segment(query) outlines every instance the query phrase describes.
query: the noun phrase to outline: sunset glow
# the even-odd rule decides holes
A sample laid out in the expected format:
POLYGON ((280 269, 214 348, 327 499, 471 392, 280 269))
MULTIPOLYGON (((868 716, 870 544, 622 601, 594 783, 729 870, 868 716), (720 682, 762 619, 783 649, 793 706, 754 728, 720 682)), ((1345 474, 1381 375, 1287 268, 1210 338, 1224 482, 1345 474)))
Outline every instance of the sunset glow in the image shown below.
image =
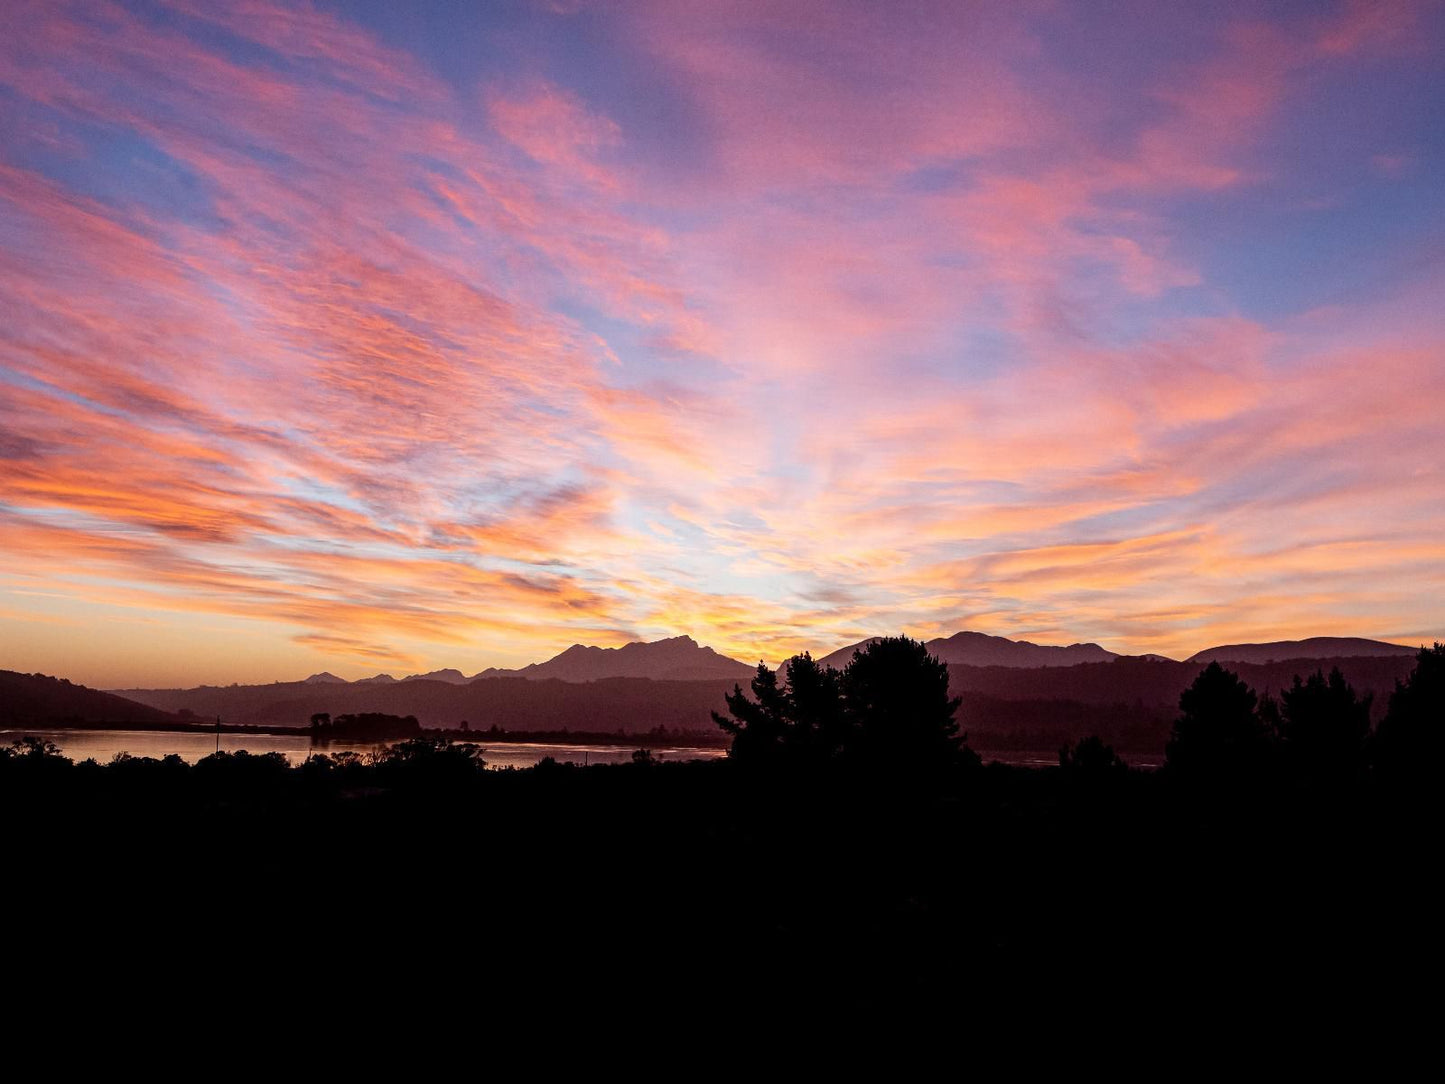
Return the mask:
POLYGON ((1210 644, 1335 634, 1418 644, 1445 636, 1445 277, 1445 7, 1439 4, 701 3, 120 3, 11 0, 0 58, 0 668, 61 674, 98 687, 223 683, 523 665, 567 648, 685 634, 748 663, 896 632, 930 638, 960 630, 1182 658, 1210 644))

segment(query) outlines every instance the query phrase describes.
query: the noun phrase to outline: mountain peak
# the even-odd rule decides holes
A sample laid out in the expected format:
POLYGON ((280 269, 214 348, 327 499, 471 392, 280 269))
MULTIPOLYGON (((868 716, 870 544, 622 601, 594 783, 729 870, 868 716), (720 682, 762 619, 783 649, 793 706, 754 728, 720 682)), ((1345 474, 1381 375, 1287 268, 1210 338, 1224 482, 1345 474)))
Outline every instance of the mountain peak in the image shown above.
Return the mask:
POLYGON ((438 681, 453 684, 464 684, 469 680, 458 670, 451 668, 446 668, 419 675, 411 675, 401 679, 406 682, 421 681, 438 681))
POLYGON ((741 679, 752 673, 751 668, 697 643, 690 635, 680 635, 649 642, 635 641, 611 648, 575 644, 545 662, 532 664, 515 671, 488 671, 479 676, 503 676, 518 675, 531 679, 557 679, 570 682, 585 682, 617 677, 638 677, 656 680, 682 680, 741 679))

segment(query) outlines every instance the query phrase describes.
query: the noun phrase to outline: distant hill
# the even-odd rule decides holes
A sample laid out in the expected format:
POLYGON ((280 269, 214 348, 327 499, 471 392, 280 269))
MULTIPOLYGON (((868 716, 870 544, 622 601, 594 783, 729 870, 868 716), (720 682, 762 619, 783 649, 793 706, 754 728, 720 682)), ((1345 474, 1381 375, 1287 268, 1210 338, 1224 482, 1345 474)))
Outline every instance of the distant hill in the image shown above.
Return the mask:
MULTIPOLYGON (((1109 661, 1119 656, 1093 643, 1063 646, 1046 646, 968 631, 963 631, 946 638, 940 637, 926 643, 927 650, 945 663, 959 665, 1025 668, 1072 666, 1080 663, 1109 661)), ((830 653, 818 661, 839 669, 845 667, 855 652, 879 638, 875 637, 830 653)))
POLYGON ((348 684, 346 680, 328 672, 321 672, 310 676, 304 679, 301 684, 311 685, 332 684, 348 684))
POLYGON ((555 679, 568 682, 589 682, 616 677, 647 678, 660 681, 701 681, 719 679, 745 680, 754 674, 755 668, 718 653, 709 647, 701 646, 689 636, 680 636, 647 643, 633 642, 614 649, 576 644, 546 662, 532 664, 516 670, 489 669, 477 675, 477 679, 515 676, 533 680, 555 679))
POLYGON ((1218 646, 1204 650, 1190 657, 1189 662, 1252 663, 1260 664, 1297 659, 1333 659, 1417 655, 1419 648, 1362 638, 1328 637, 1312 637, 1304 640, 1218 646))
POLYGON ((131 723, 144 725, 175 724, 178 720, 168 712, 108 693, 90 689, 59 678, 0 670, 0 728, 131 723))
POLYGON ((380 673, 369 678, 358 679, 352 683, 357 685, 378 684, 393 684, 398 680, 391 675, 386 673, 380 673))

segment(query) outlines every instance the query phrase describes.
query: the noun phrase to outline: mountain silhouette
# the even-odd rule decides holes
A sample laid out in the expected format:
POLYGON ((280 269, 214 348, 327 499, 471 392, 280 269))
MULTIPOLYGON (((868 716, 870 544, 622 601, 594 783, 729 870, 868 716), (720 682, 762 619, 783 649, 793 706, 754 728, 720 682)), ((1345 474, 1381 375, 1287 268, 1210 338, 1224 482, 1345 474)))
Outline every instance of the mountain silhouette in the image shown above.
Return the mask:
MULTIPOLYGON (((999 666, 1017 668, 1034 668, 1072 666, 1080 663, 1107 662, 1119 656, 1093 643, 1078 643, 1066 646, 1046 646, 968 631, 961 631, 949 637, 940 637, 926 643, 927 651, 950 665, 999 666)), ((842 670, 857 651, 877 637, 832 652, 818 661, 842 670)))
POLYGON ((1197 653, 1186 660, 1192 663, 1254 663, 1259 664, 1298 659, 1325 659, 1353 657, 1415 656, 1420 648, 1400 645, 1370 639, 1346 637, 1313 637, 1302 640, 1216 646, 1197 653))
POLYGON ((0 670, 0 727, 132 723, 150 726, 175 723, 179 720, 168 712, 112 694, 73 684, 65 679, 0 670))
POLYGON ((310 685, 333 684, 349 684, 346 680, 328 672, 321 672, 310 676, 304 679, 300 684, 310 685))
MULTIPOLYGON (((378 712, 417 718, 424 727, 457 727, 465 720, 475 732, 496 725, 508 731, 595 731, 639 733, 658 728, 716 736, 711 714, 740 679, 737 675, 707 680, 655 680, 638 676, 579 680, 501 675, 464 684, 432 680, 377 682, 294 682, 247 686, 119 690, 125 701, 53 679, 10 674, 0 684, 0 722, 84 726, 87 721, 161 724, 147 718, 147 708, 231 724, 305 727, 312 715, 378 712), (30 684, 29 703, 14 692, 17 679, 30 684), (75 696, 104 697, 77 707, 75 696), (34 682, 44 683, 37 703, 34 682)), ((977 750, 1050 750, 1093 734, 1118 749, 1162 754, 1182 693, 1198 676, 1205 663, 1121 655, 1104 662, 1046 666, 948 664, 951 693, 963 699, 958 715, 977 750)), ((1359 694, 1373 696, 1373 715, 1377 723, 1395 687, 1415 666, 1414 654, 1383 654, 1229 664, 1246 684, 1264 694, 1289 688, 1295 675, 1337 666, 1359 694)), ((599 658, 610 665, 653 653, 640 650, 656 645, 636 645, 631 649, 562 652, 575 675, 599 658)), ((704 650, 686 644, 661 650, 686 658, 704 650)))
POLYGON ((556 679, 568 682, 588 682, 617 677, 648 678, 659 681, 702 681, 718 679, 748 680, 755 668, 722 655, 684 635, 651 642, 632 642, 617 648, 605 648, 575 644, 546 662, 532 664, 516 670, 488 669, 477 675, 475 680, 514 676, 535 680, 556 679))
MULTIPOLYGON (((419 675, 412 675, 402 678, 403 682, 426 681, 438 681, 450 684, 464 684, 471 680, 456 669, 446 668, 419 675)), ((377 679, 370 679, 373 683, 377 679)))
POLYGON ((361 685, 378 685, 393 684, 398 680, 391 675, 386 673, 380 673, 369 678, 356 679, 352 684, 361 685))

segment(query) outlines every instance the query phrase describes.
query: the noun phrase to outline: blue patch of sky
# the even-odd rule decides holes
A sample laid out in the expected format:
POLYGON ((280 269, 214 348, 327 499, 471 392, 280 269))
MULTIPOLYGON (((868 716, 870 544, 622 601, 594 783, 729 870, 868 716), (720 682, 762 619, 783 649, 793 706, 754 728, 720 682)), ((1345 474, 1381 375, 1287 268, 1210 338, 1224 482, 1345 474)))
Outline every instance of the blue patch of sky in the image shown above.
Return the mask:
POLYGON ((730 377, 730 370, 719 361, 691 353, 683 354, 668 348, 658 340, 666 328, 651 327, 608 315, 576 296, 556 298, 550 306, 553 311, 603 340, 616 357, 618 364, 606 364, 601 371, 608 385, 621 389, 636 389, 662 381, 705 387, 730 377))
POLYGON ((663 68, 638 53, 639 46, 622 38, 609 8, 552 11, 530 0, 499 0, 481 5, 469 0, 421 0, 403 5, 386 0, 347 0, 323 5, 343 19, 363 25, 389 46, 407 52, 454 89, 466 113, 481 112, 480 92, 495 87, 504 92, 524 87, 530 80, 543 79, 566 88, 596 111, 615 121, 624 134, 626 156, 644 166, 678 177, 707 168, 710 159, 705 120, 686 94, 680 92, 663 68))
POLYGON ((924 377, 958 388, 975 386, 1034 359, 1020 336, 1008 330, 970 321, 958 321, 947 327, 942 341, 928 348, 916 361, 916 370, 924 377))
MULTIPOLYGON (((37 172, 78 195, 117 208, 141 207, 161 217, 177 218, 206 229, 218 226, 209 192, 196 173, 132 131, 116 126, 82 122, 66 117, 63 127, 66 138, 59 148, 38 140, 17 140, 6 147, 6 159, 13 165, 37 172)), ((0 112, 22 107, 13 96, 0 89, 0 112)))
POLYGON ((894 183, 893 188, 899 193, 905 195, 932 195, 965 191, 973 187, 975 183, 975 171, 983 159, 968 157, 926 163, 913 168, 901 175, 894 183))
POLYGON ((1445 239, 1445 187, 1438 181, 1445 169, 1445 87, 1440 81, 1439 61, 1421 67, 1415 57, 1396 65, 1322 69, 1289 100, 1258 147, 1258 163, 1244 163, 1258 178, 1216 193, 1170 201, 1160 209, 1182 251, 1202 268, 1208 281, 1223 288, 1242 314, 1265 321, 1321 306, 1372 300, 1389 294, 1413 269, 1417 253, 1445 239))
POLYGON ((1412 255, 1428 242, 1438 242, 1445 234, 1439 207, 1429 206, 1433 195, 1424 186, 1383 179, 1339 195, 1321 207, 1282 206, 1278 192, 1202 199, 1172 208, 1177 235, 1211 287, 1221 292, 1240 315, 1268 322, 1322 306, 1367 302, 1388 296, 1413 266, 1412 255))
POLYGON ((0 384, 7 384, 43 393, 56 399, 78 405, 96 413, 115 418, 128 418, 129 414, 125 410, 97 402, 72 391, 58 387, 49 383, 14 371, 0 364, 0 384))
POLYGON ((470 92, 481 82, 500 73, 514 71, 527 46, 535 43, 539 14, 536 5, 526 0, 490 0, 486 4, 468 0, 414 0, 408 3, 396 3, 391 0, 327 0, 317 5, 342 21, 361 25, 387 46, 418 58, 434 75, 450 83, 457 92, 470 92))

